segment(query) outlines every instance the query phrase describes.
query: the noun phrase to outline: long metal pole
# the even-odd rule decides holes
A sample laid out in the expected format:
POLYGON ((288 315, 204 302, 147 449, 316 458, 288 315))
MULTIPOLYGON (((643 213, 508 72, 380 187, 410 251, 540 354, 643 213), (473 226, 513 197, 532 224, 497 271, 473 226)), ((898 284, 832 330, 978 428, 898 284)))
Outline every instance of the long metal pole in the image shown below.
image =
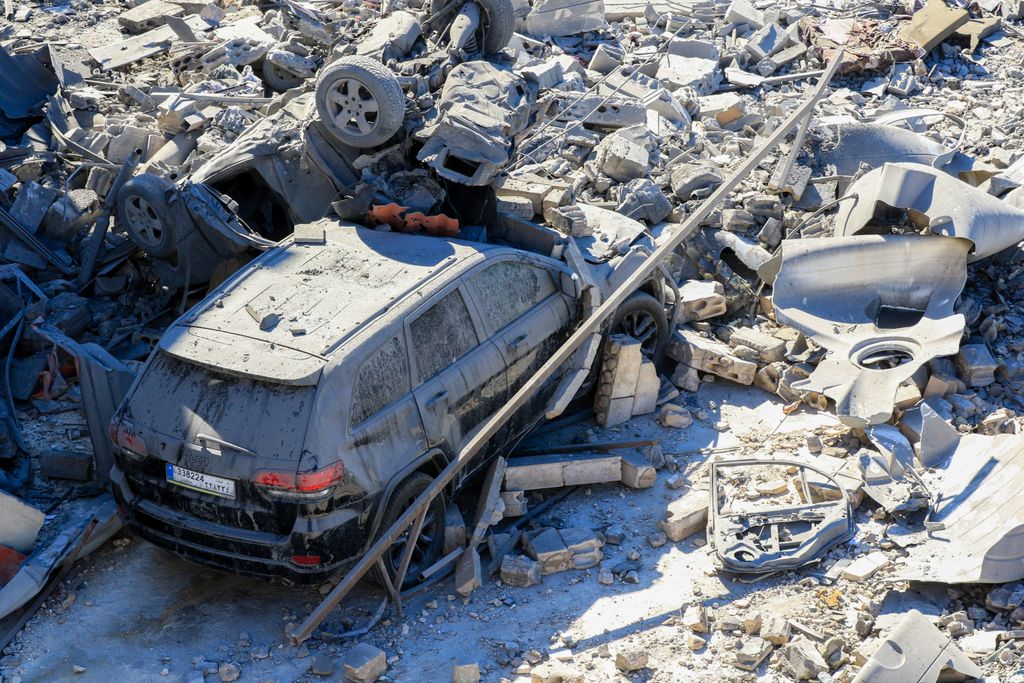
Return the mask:
POLYGON ((769 154, 804 117, 810 115, 836 70, 842 55, 841 50, 829 64, 814 90, 780 127, 767 138, 740 165, 687 219, 668 239, 656 248, 643 264, 616 289, 525 384, 519 389, 503 407, 489 418, 458 454, 392 525, 367 551, 342 580, 299 626, 287 634, 295 645, 306 640, 318 626, 422 511, 454 478, 516 411, 528 401, 536 390, 560 368, 583 342, 616 310, 627 297, 651 275, 661 261, 668 257, 764 158, 769 154))

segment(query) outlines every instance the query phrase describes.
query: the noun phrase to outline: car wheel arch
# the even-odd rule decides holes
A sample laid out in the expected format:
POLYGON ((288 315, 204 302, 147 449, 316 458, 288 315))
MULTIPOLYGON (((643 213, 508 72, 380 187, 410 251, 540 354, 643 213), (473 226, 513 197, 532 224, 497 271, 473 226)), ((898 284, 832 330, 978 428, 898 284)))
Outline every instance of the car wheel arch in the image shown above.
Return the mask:
MULTIPOLYGON (((449 460, 445 453, 438 449, 432 449, 417 458, 390 478, 374 508, 371 519, 371 523, 367 530, 365 550, 370 548, 380 531, 380 523, 393 493, 404 480, 418 472, 423 472, 435 478, 447 466, 449 460)), ((450 493, 451 487, 445 493, 450 493)))

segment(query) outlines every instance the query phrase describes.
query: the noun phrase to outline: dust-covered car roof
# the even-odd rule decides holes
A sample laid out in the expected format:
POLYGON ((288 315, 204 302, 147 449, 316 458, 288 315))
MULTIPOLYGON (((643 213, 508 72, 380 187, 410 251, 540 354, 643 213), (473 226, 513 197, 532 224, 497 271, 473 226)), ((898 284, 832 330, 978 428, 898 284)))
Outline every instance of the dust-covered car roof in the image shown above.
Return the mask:
POLYGON ((315 382, 315 375, 342 340, 442 270, 495 247, 434 237, 385 232, 324 220, 308 227, 324 228, 324 243, 285 242, 242 270, 181 319, 164 335, 160 346, 171 355, 224 370, 297 383, 315 382))

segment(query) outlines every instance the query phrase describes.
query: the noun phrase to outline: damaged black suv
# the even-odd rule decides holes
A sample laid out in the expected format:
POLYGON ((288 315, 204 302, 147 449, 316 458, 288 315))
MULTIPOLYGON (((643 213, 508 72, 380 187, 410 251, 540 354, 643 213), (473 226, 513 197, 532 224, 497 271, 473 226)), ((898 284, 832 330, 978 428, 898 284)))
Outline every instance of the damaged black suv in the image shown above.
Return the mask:
MULTIPOLYGON (((583 315, 580 280, 565 263, 545 255, 497 245, 383 232, 323 220, 271 249, 211 293, 166 332, 113 419, 110 432, 118 453, 111 478, 123 520, 134 533, 192 560, 231 571, 296 580, 319 579, 358 558, 381 530, 386 529, 449 461, 479 424, 496 411, 566 339, 583 315)), ((506 424, 448 492, 455 490, 499 452, 522 437, 543 415, 561 380, 558 375, 506 424)), ((410 582, 440 557, 444 534, 445 496, 435 498, 407 576, 410 582)), ((667 344, 668 322, 661 302, 640 291, 627 301, 630 326, 640 314, 650 316, 651 345, 667 344)))

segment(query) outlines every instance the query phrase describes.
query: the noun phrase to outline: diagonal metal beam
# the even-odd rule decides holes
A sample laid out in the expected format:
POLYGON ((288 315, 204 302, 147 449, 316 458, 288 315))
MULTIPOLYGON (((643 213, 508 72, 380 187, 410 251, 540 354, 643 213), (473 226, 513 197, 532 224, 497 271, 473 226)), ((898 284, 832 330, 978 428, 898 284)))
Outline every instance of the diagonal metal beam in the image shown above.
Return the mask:
POLYGON ((305 641, 318 626, 413 521, 489 441, 513 414, 523 406, 532 396, 570 357, 588 336, 598 331, 605 320, 609 318, 629 295, 638 288, 681 243, 687 239, 749 173, 773 150, 804 117, 810 115, 838 67, 843 54, 840 50, 830 63, 814 89, 782 124, 743 160, 737 169, 661 244, 655 249, 643 264, 632 274, 594 311, 544 364, 509 400, 506 404, 483 423, 477 432, 446 467, 367 551, 348 573, 303 622, 287 634, 294 645, 305 641))

